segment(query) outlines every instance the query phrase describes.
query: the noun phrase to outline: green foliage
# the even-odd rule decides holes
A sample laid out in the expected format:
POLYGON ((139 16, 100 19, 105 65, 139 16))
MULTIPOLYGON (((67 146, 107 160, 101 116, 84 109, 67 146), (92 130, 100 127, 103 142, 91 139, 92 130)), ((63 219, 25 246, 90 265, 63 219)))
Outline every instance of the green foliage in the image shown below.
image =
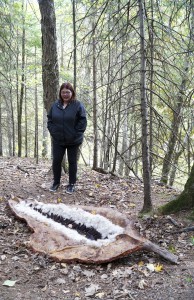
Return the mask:
POLYGON ((193 282, 193 278, 190 276, 186 278, 186 280, 188 283, 192 283, 193 282))
POLYGON ((170 244, 168 248, 169 251, 174 254, 176 253, 176 249, 175 249, 174 245, 170 244))
POLYGON ((169 214, 178 212, 182 210, 187 210, 192 207, 192 205, 187 196, 184 192, 182 194, 175 199, 160 207, 159 206, 158 212, 161 214, 169 214))
POLYGON ((189 217, 189 219, 194 221, 194 209, 189 217))

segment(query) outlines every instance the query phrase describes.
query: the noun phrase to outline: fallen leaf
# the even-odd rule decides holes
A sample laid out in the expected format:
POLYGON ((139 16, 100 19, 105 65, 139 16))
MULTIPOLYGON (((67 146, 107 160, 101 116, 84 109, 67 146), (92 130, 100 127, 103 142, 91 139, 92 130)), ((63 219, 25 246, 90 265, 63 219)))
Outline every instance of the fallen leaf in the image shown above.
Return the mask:
POLYGON ((118 275, 118 271, 117 270, 113 270, 112 274, 113 276, 117 276, 118 275))
POLYGON ((99 292, 101 293, 97 293, 95 296, 101 299, 103 298, 105 294, 103 293, 105 292, 99 292))
POLYGON ((99 285, 93 284, 92 283, 89 287, 85 288, 85 293, 86 291, 85 296, 93 296, 99 289, 99 285))
POLYGON ((62 290, 64 294, 65 292, 65 294, 70 292, 70 290, 62 290))
POLYGON ((63 278, 59 278, 56 280, 56 284, 62 285, 60 284, 65 284, 66 282, 63 278))
POLYGON ((12 260, 17 261, 20 259, 18 256, 14 256, 13 255, 12 260))
POLYGON ((96 274, 92 271, 84 270, 82 273, 87 277, 91 277, 95 275, 96 274))
POLYGON ((51 266, 50 270, 53 271, 51 270, 56 270, 56 266, 54 265, 52 266, 51 266))
POLYGON ((150 263, 151 264, 147 264, 146 267, 150 270, 148 271, 154 272, 155 271, 155 267, 154 264, 150 263))
POLYGON ((161 272, 163 270, 163 266, 158 263, 155 267, 155 271, 157 272, 161 272))
POLYGON ((143 273, 145 277, 149 277, 150 276, 150 272, 149 272, 146 270, 141 270, 141 273, 143 273))
POLYGON ((46 291, 47 289, 47 285, 44 285, 46 286, 42 288, 41 291, 46 291))
POLYGON ((144 289, 147 285, 146 281, 144 279, 140 280, 139 284, 138 285, 138 286, 140 289, 144 289))
POLYGON ((5 280, 3 284, 4 286, 8 286, 11 287, 15 285, 16 281, 10 280, 5 280))
POLYGON ((7 256, 6 258, 6 255, 1 255, 1 259, 2 261, 6 260, 7 256))
POLYGON ((102 274, 101 279, 105 280, 106 279, 108 278, 108 275, 106 274, 102 274))

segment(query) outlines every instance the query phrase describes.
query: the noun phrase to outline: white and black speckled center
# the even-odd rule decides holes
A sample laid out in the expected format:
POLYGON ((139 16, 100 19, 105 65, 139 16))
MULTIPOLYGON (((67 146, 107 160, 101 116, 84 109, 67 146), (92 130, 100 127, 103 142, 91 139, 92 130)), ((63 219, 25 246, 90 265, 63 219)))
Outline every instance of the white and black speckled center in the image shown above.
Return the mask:
POLYGON ((77 207, 70 207, 62 203, 58 204, 45 204, 41 202, 34 202, 28 203, 23 201, 17 204, 17 209, 22 212, 41 222, 43 222, 64 234, 70 238, 80 243, 84 243, 98 247, 108 244, 111 242, 115 241, 116 236, 123 233, 124 229, 121 227, 112 223, 111 221, 104 217, 99 214, 93 214, 82 209, 77 207))

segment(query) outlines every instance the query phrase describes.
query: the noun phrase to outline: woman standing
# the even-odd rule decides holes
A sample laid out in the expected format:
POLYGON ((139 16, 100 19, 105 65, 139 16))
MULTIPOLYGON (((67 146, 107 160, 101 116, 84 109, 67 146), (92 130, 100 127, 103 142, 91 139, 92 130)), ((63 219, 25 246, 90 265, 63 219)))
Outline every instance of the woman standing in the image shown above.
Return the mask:
POLYGON ((50 110, 48 114, 48 120, 47 127, 52 137, 53 147, 53 160, 52 167, 53 171, 54 179, 53 185, 51 186, 50 191, 54 192, 58 189, 60 185, 61 175, 61 165, 66 149, 67 153, 69 168, 69 183, 66 188, 66 192, 71 194, 75 191, 75 187, 77 172, 77 159, 79 147, 83 140, 83 134, 86 128, 87 124, 86 114, 85 109, 82 103, 75 99, 76 97, 73 87, 70 83, 63 83, 60 88, 59 95, 59 99, 55 101, 50 110))

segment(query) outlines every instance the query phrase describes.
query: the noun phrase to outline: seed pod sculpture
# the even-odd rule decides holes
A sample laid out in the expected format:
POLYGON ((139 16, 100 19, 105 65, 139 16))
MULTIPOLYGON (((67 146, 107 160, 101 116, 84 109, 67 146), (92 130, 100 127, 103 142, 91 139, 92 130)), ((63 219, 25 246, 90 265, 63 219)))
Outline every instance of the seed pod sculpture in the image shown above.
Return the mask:
POLYGON ((125 215, 119 212, 115 209, 87 206, 68 206, 64 204, 47 204, 40 202, 32 202, 20 200, 9 200, 9 205, 13 213, 19 218, 25 220, 33 232, 30 239, 26 244, 35 251, 40 253, 44 253, 55 260, 61 262, 71 262, 76 261, 86 263, 103 263, 112 261, 119 258, 128 256, 130 253, 141 250, 153 251, 173 263, 177 263, 178 257, 141 236, 133 227, 133 222, 125 215))

